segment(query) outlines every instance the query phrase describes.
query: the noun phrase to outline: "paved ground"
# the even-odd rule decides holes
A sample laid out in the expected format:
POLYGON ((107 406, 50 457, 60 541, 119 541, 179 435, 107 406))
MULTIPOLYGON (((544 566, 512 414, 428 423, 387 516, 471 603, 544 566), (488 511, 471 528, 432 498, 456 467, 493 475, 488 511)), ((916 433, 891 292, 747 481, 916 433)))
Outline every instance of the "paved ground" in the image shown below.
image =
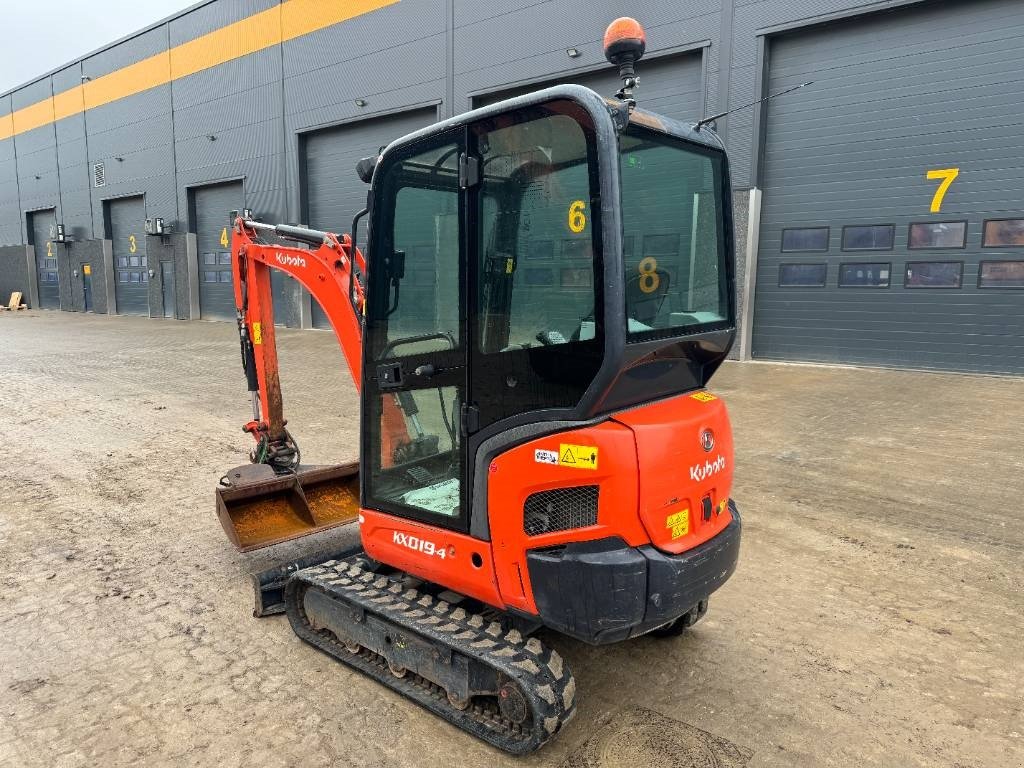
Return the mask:
MULTIPOLYGON (((1020 504, 1024 491, 1024 380, 768 365, 727 365, 713 383, 731 406, 738 447, 736 496, 746 516, 741 567, 692 634, 673 641, 646 639, 599 650, 556 639, 576 674, 582 701, 578 716, 559 741, 527 760, 510 760, 304 646, 281 618, 253 620, 247 574, 273 563, 270 554, 239 556, 228 544, 213 513, 213 486, 224 469, 245 460, 248 438, 238 431, 248 409, 232 326, 34 312, 0 315, 0 426, 6 458, 0 491, 0 765, 435 766, 553 765, 592 766, 1024 766, 1024 528, 1020 504)), ((291 424, 311 461, 353 458, 357 403, 332 338, 325 334, 281 331, 280 338, 291 424)), ((319 543, 325 547, 353 536, 345 530, 319 543)))

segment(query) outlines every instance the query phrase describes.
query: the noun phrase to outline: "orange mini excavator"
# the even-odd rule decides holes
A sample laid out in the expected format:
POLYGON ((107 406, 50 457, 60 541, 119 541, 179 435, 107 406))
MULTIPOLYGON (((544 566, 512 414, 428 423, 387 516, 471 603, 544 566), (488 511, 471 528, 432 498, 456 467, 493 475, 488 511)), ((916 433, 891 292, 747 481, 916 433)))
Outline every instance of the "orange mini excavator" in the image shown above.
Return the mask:
POLYGON ((362 546, 329 558, 308 559, 258 577, 257 614, 284 610, 300 638, 502 750, 520 754, 535 750, 559 732, 575 712, 576 686, 566 662, 535 635, 542 627, 593 644, 618 642, 644 634, 675 635, 705 615, 710 595, 731 576, 738 560, 741 522, 731 497, 734 446, 724 403, 705 388, 735 339, 734 254, 728 160, 716 133, 641 110, 632 96, 645 35, 635 20, 619 19, 604 37, 607 56, 620 70, 622 89, 611 99, 574 84, 552 87, 466 113, 400 138, 356 168, 369 187, 367 214, 369 235, 365 257, 350 236, 234 218, 232 255, 242 356, 253 404, 253 463, 227 472, 217 495, 219 515, 232 541, 244 551, 357 520, 362 546), (270 267, 292 275, 318 300, 334 330, 362 399, 359 463, 330 467, 302 466, 297 444, 285 428, 275 346, 270 267), (310 247, 280 246, 282 238, 310 247))

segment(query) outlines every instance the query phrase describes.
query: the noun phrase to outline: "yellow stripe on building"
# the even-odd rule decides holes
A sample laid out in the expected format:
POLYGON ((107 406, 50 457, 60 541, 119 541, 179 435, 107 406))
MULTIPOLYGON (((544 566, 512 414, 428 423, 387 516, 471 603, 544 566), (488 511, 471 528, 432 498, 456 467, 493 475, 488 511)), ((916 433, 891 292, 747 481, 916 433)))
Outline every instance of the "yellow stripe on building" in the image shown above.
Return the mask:
POLYGON ((19 134, 205 70, 396 3, 401 0, 349 0, 342 2, 324 2, 320 0, 286 0, 282 4, 255 14, 165 51, 57 94, 41 101, 0 117, 0 141, 19 134))

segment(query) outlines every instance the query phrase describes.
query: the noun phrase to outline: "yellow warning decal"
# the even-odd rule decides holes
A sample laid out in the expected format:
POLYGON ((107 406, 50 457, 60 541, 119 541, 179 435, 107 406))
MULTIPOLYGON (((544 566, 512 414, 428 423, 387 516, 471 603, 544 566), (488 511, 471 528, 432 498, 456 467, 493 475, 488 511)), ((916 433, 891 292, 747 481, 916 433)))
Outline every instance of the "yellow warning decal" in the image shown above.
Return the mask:
POLYGON ((671 538, 676 539, 686 535, 689 531, 689 510, 688 508, 668 516, 666 519, 666 528, 671 529, 671 538))
POLYGON ((86 275, 91 275, 91 265, 89 264, 84 264, 83 267, 83 274, 86 275))
POLYGON ((262 330, 260 322, 253 322, 252 325, 252 340, 254 345, 258 345, 262 344, 262 330))
POLYGON ((717 399, 717 397, 705 391, 697 392, 690 395, 690 397, 701 402, 709 402, 713 401, 717 399))
POLYGON ((588 446, 568 444, 560 444, 559 451, 559 465, 596 470, 598 458, 598 448, 593 446, 588 446))

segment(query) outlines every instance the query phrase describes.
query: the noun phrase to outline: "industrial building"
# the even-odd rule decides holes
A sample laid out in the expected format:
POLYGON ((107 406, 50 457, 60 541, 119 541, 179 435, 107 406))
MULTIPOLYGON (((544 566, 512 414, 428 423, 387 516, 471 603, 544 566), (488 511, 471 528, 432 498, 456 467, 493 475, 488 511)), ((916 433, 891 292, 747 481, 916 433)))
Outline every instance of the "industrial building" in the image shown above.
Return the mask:
MULTIPOLYGON (((1024 161, 1024 5, 1017 0, 691 0, 640 0, 627 6, 603 0, 509 0, 499 5, 468 0, 211 0, 192 7, 0 96, 0 298, 21 290, 31 307, 185 320, 232 319, 228 212, 247 208, 258 218, 346 232, 367 198, 354 164, 398 136, 468 109, 553 83, 573 81, 611 96, 618 78, 602 56, 601 37, 607 23, 627 10, 647 29, 647 55, 640 64, 640 105, 690 122, 810 81, 806 87, 719 120, 716 126, 731 153, 742 330, 738 353, 742 358, 831 362, 1014 374, 1024 373, 1024 161)), ((282 276, 274 285, 277 318, 288 327, 324 327, 326 320, 307 292, 282 276)), ((572 292, 572 271, 561 266, 575 255, 557 243, 532 243, 532 278, 572 292)), ((653 249, 690 247, 652 230, 633 243, 631 259, 653 249)))

